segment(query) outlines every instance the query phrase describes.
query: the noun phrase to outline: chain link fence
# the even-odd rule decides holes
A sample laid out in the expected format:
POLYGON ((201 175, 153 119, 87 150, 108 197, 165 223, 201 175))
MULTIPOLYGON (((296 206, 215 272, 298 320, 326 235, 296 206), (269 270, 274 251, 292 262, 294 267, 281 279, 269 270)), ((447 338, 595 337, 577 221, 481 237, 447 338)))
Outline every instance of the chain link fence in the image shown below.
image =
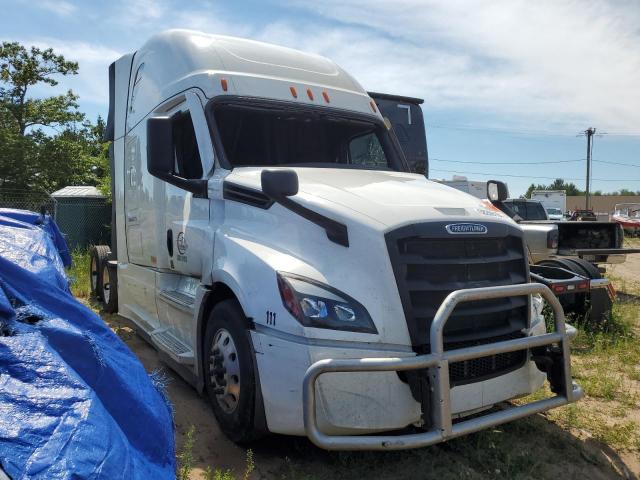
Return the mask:
POLYGON ((3 188, 0 191, 0 208, 9 208, 41 212, 44 207, 45 211, 55 218, 56 210, 56 200, 47 193, 39 191, 31 191, 3 188))
POLYGON ((0 189, 0 208, 10 208, 27 210, 38 212, 44 210, 53 217, 64 235, 70 250, 78 248, 85 249, 91 245, 110 244, 111 216, 111 207, 106 198, 88 197, 63 197, 55 198, 46 192, 24 191, 0 189))

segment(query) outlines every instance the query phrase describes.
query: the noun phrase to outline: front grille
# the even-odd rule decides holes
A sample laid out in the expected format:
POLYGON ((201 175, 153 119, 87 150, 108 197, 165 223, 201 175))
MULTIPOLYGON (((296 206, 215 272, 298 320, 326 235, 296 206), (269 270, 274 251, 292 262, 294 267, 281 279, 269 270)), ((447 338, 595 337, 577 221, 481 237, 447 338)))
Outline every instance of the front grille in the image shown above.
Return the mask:
MULTIPOLYGON (((451 363, 449 366, 449 371, 450 385, 452 386, 470 383, 492 377, 512 371, 523 366, 527 358, 527 350, 517 351, 497 354, 474 359, 451 363)), ((520 338, 524 336, 521 332, 514 332, 514 333, 486 339, 458 342, 449 342, 444 345, 445 350, 451 350, 520 338)))
MULTIPOLYGON (((435 222, 408 226, 388 233, 386 239, 390 257, 414 350, 419 353, 429 353, 429 330, 437 309, 448 294, 455 290, 461 289, 526 283, 528 279, 528 269, 521 232, 514 226, 498 223, 482 222, 487 228, 487 234, 448 234, 445 228, 446 222, 435 222)), ((529 305, 527 296, 523 296, 462 303, 454 310, 444 330, 444 342, 448 349, 453 345, 490 343, 497 338, 517 334, 529 325, 529 305)), ((459 383, 492 375, 499 375, 520 362, 525 353, 507 354, 464 362, 452 368, 452 381, 459 383)))

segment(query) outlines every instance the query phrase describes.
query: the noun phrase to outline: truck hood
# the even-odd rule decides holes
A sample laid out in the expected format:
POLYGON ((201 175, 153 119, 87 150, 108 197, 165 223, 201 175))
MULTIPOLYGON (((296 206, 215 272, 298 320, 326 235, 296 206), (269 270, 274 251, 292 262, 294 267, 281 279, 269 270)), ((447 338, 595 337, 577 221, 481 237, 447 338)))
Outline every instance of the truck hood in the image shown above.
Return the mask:
MULTIPOLYGON (((386 227, 396 226, 419 221, 440 220, 457 217, 468 220, 493 218, 512 223, 512 220, 490 208, 477 198, 447 186, 427 180, 422 175, 389 171, 376 171, 368 170, 291 167, 298 174, 299 184, 299 194, 295 197, 311 208, 319 199, 322 207, 350 217, 349 211, 358 213, 386 227)), ((253 189, 261 190, 260 181, 261 168, 245 167, 234 169, 226 179, 253 189)))

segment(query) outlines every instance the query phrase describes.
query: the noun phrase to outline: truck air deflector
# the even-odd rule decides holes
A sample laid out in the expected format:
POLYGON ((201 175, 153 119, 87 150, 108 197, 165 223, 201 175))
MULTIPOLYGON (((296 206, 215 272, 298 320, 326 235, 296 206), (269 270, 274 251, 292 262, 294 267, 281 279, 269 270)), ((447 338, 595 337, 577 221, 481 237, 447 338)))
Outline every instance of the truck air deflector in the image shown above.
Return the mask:
POLYGON ((300 216, 324 229, 329 240, 342 246, 349 247, 348 231, 346 225, 330 218, 304 206, 290 198, 298 193, 299 183, 297 174, 294 170, 288 169, 282 169, 272 170, 266 169, 261 171, 261 185, 263 193, 284 207, 300 216))
POLYGON ((115 80, 116 71, 115 73, 116 66, 115 62, 110 64, 108 72, 109 86, 109 102, 107 122, 103 136, 103 141, 113 141, 115 138, 115 86, 116 78, 115 80))
POLYGON ((255 189, 249 188, 227 180, 223 181, 223 198, 226 200, 230 200, 263 209, 268 209, 273 205, 274 201, 269 198, 260 191, 255 189))
POLYGON ((324 229, 328 239, 335 243, 345 247, 349 247, 349 242, 347 226, 337 221, 327 217, 319 213, 305 207, 295 201, 287 197, 277 200, 281 205, 324 229))
POLYGON ((439 307, 430 328, 431 353, 407 358, 323 359, 310 366, 303 379, 303 415, 306 434, 315 445, 330 450, 398 450, 428 446, 453 438, 478 431, 573 402, 583 397, 582 388, 572 381, 569 348, 571 334, 567 331, 563 310, 558 300, 547 286, 536 283, 458 290, 450 293, 439 307), (325 434, 318 428, 316 406, 316 382, 321 374, 340 372, 371 372, 416 370, 429 368, 432 388, 431 412, 427 412, 432 420, 432 427, 425 432, 405 435, 381 435, 345 436, 325 434), (489 355, 524 350, 558 344, 561 372, 559 393, 553 397, 479 416, 452 425, 449 377, 449 364, 489 355), (457 304, 479 300, 533 295, 539 293, 554 311, 555 332, 551 333, 478 346, 444 351, 444 328, 457 304))

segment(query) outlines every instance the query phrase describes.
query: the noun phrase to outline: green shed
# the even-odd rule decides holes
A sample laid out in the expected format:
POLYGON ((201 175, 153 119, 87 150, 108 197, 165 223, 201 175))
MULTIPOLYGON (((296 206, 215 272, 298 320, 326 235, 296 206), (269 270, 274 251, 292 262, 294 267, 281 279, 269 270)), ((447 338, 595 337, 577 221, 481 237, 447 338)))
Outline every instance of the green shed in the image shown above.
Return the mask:
POLYGON ((110 239, 111 215, 111 205, 95 186, 67 186, 51 194, 55 201, 55 209, 54 214, 55 220, 65 237, 70 250, 77 248, 86 248, 90 245, 108 244, 110 239))

